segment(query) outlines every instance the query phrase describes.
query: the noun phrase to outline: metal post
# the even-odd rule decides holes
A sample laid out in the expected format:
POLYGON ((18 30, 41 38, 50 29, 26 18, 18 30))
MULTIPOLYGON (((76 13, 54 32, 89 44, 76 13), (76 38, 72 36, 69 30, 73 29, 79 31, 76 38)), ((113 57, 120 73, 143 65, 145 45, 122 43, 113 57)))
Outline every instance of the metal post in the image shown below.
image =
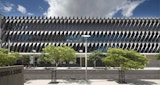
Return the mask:
POLYGON ((87 70, 87 45, 88 47, 87 39, 91 36, 89 35, 83 35, 81 36, 85 38, 85 77, 86 83, 88 81, 87 70))
POLYGON ((86 41, 85 46, 85 80, 87 81, 88 80, 87 75, 87 38, 85 38, 85 43, 86 41))

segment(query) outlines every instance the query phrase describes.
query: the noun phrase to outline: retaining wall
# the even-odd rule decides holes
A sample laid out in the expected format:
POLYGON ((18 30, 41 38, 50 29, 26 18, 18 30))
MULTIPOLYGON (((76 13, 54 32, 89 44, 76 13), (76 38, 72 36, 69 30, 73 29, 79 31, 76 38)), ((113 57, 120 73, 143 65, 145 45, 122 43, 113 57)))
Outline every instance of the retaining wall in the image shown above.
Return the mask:
MULTIPOLYGON (((127 79, 160 79, 160 70, 132 70, 128 71, 124 74, 126 74, 125 77, 127 79)), ((88 78, 91 79, 118 79, 118 70, 103 70, 97 69, 99 70, 88 70, 88 78)), ((72 79, 70 78, 79 79, 85 79, 85 70, 77 70, 79 69, 73 70, 74 69, 70 70, 57 70, 57 78, 60 79, 72 79)), ((51 77, 51 71, 49 70, 25 70, 25 79, 50 79, 51 77)))
POLYGON ((23 66, 9 66, 5 67, 0 67, 0 85, 24 85, 24 73, 23 66))

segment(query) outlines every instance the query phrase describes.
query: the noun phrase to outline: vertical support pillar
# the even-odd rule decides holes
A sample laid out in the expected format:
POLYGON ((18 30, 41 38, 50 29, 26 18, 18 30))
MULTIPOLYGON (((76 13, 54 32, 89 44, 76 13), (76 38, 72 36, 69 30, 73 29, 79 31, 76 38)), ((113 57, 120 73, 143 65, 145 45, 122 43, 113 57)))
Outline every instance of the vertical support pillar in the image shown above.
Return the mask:
MULTIPOLYGON (((144 53, 144 57, 147 58, 147 57, 144 53)), ((145 64, 144 66, 146 67, 148 65, 145 64)))
MULTIPOLYGON (((82 56, 84 55, 80 54, 79 56, 80 60, 80 67, 82 67, 82 56)), ((84 52, 82 51, 84 50, 79 50, 80 53, 84 52)))
POLYGON ((2 36, 1 38, 2 34, 2 20, 3 16, 1 14, 0 17, 0 49, 2 46, 2 36))
POLYGON ((8 55, 10 52, 10 38, 8 41, 8 55))
POLYGON ((33 65, 34 63, 34 56, 32 54, 30 57, 30 64, 33 65))
POLYGON ((80 57, 80 67, 82 67, 82 57, 80 57))

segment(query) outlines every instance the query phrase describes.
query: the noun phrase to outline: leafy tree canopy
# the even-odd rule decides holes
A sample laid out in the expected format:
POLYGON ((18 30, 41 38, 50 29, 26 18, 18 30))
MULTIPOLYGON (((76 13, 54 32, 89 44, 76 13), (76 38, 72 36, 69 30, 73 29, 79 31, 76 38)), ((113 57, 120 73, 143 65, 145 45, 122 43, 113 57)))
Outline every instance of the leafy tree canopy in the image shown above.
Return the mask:
POLYGON ((41 62, 45 63, 50 62, 52 61, 48 60, 49 58, 47 57, 50 57, 45 55, 45 54, 43 54, 39 56, 37 62, 39 63, 43 63, 41 62))
POLYGON ((122 67, 120 68, 124 70, 135 69, 143 69, 145 67, 145 63, 146 65, 149 61, 148 59, 139 53, 133 50, 124 50, 120 48, 109 48, 107 52, 107 56, 104 58, 102 58, 102 60, 107 66, 116 67, 122 67))
POLYGON ((17 56, 19 56, 19 53, 18 52, 14 52, 8 53, 8 49, 1 48, 0 51, 0 66, 12 65, 16 63, 17 60, 17 56))
POLYGON ((63 54, 62 58, 63 56, 63 61, 69 62, 70 61, 74 61, 75 59, 75 50, 73 48, 66 46, 62 46, 63 48, 63 54))
POLYGON ((96 66, 96 61, 101 60, 102 57, 105 57, 104 53, 103 55, 101 51, 96 50, 90 53, 92 54, 89 54, 89 59, 94 65, 95 68, 96 66))
POLYGON ((23 61, 23 63, 29 63, 30 61, 30 55, 19 55, 17 58, 17 60, 23 61))
POLYGON ((50 62, 54 62, 55 61, 58 65, 59 62, 66 61, 73 61, 75 58, 75 52, 73 48, 66 46, 62 45, 62 46, 55 47, 54 45, 50 45, 42 49, 45 54, 44 53, 45 57, 44 55, 44 60, 50 62))
POLYGON ((94 51, 90 54, 89 55, 89 60, 93 62, 93 61, 102 60, 100 59, 106 55, 103 55, 101 51, 96 50, 94 51))

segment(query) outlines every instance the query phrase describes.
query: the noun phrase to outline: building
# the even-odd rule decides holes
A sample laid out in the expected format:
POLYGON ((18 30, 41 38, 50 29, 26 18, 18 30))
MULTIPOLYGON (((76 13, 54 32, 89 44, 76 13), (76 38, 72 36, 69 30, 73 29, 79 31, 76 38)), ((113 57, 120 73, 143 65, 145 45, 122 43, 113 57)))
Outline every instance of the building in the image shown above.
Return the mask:
POLYGON ((133 49, 143 54, 147 57, 151 59, 150 67, 151 66, 157 65, 155 58, 153 56, 158 53, 160 52, 160 18, 100 18, 72 17, 55 17, 51 18, 43 17, 4 17, 2 16, 0 21, 1 33, 1 47, 9 48, 11 52, 12 51, 17 51, 23 54, 37 54, 41 52, 43 47, 48 46, 46 45, 54 44, 55 46, 59 46, 63 44, 69 46, 73 47, 77 52, 77 61, 80 61, 79 57, 83 57, 84 55, 84 39, 80 36, 83 35, 90 35, 92 36, 88 38, 88 52, 90 52, 94 50, 99 50, 103 52, 106 52, 109 47, 117 47, 125 49, 133 49), (82 53, 79 53, 80 50, 82 50, 82 53), (35 53, 32 53, 34 49, 35 53))

